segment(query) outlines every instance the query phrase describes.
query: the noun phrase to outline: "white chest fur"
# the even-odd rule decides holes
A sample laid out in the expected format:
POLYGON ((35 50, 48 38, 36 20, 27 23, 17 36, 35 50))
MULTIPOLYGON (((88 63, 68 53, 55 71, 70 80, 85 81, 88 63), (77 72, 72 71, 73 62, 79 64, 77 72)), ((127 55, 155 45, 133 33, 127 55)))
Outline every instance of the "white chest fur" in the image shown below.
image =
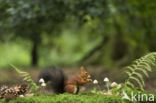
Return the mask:
POLYGON ((74 93, 75 95, 78 91, 78 87, 76 86, 74 86, 74 93))

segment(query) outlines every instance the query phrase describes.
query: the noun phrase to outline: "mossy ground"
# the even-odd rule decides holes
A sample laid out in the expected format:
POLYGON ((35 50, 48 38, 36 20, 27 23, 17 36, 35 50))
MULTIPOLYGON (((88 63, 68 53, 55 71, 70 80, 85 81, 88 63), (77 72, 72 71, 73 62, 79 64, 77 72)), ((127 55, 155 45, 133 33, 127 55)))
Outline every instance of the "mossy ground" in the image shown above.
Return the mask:
MULTIPOLYGON (((77 95, 68 94, 52 95, 45 95, 41 94, 43 95, 38 94, 32 97, 17 98, 9 101, 5 100, 4 99, 0 101, 0 103, 134 103, 136 102, 132 102, 120 99, 122 98, 122 96, 118 96, 112 95, 108 96, 100 95, 89 93, 82 93, 77 95)), ((153 103, 151 102, 143 102, 146 103, 153 103)))
POLYGON ((17 98, 13 100, 8 101, 4 100, 3 99, 0 103, 120 103, 122 102, 127 103, 123 101, 122 101, 120 96, 107 96, 97 95, 89 93, 85 93, 81 94, 75 95, 70 94, 66 94, 54 95, 38 95, 31 97, 17 98))

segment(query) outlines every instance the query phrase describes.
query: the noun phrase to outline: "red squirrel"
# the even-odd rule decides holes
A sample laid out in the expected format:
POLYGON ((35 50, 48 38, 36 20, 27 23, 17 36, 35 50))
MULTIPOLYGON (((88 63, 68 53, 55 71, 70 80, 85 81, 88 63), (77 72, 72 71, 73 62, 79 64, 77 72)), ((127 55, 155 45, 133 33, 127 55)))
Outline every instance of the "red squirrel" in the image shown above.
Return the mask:
POLYGON ((49 81, 51 82, 51 86, 55 93, 62 93, 66 92, 68 93, 77 94, 79 91, 79 87, 83 85, 92 81, 90 73, 87 72, 83 66, 81 67, 80 68, 80 72, 71 76, 69 76, 67 77, 61 69, 56 68, 52 67, 54 68, 46 68, 41 71, 39 77, 40 80, 41 78, 44 79, 45 83, 49 81))

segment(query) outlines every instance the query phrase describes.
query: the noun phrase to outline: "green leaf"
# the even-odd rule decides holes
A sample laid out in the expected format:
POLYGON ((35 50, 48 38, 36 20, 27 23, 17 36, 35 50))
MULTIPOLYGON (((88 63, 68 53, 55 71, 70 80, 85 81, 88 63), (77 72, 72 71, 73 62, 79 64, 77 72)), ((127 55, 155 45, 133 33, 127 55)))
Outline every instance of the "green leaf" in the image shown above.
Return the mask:
POLYGON ((141 81, 143 85, 144 87, 145 85, 143 78, 143 77, 140 73, 134 72, 135 75, 138 76, 141 81))
POLYGON ((25 77, 29 76, 30 75, 26 73, 24 74, 21 75, 25 77))
POLYGON ((23 81, 24 80, 28 80, 30 78, 28 77, 24 77, 23 81))
POLYGON ((127 80, 126 85, 128 85, 133 88, 134 88, 133 82, 132 84, 129 80, 128 82, 127 80))
POLYGON ((142 90, 143 90, 143 88, 142 84, 139 80, 138 78, 134 77, 130 77, 130 79, 135 80, 139 85, 142 90))
POLYGON ((132 66, 128 66, 127 69, 128 69, 132 72, 134 72, 134 68, 132 66))
POLYGON ((148 64, 150 63, 142 62, 142 64, 141 62, 139 66, 145 67, 145 69, 148 69, 146 70, 151 71, 152 70, 150 65, 148 64))
POLYGON ((146 77, 149 77, 148 73, 147 72, 147 71, 142 68, 136 68, 136 70, 138 70, 144 73, 146 77))
POLYGON ((130 72, 126 72, 130 78, 131 74, 130 72))

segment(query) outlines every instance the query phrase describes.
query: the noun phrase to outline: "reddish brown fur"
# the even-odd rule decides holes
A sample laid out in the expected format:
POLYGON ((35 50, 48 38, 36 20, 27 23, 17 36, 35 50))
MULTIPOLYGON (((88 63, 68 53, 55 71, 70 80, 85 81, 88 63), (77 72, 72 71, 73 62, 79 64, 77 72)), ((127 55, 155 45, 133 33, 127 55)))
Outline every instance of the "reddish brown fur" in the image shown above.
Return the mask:
POLYGON ((75 89, 79 89, 79 86, 81 86, 87 83, 92 81, 90 74, 83 68, 85 67, 81 67, 80 69, 80 73, 75 75, 69 76, 65 82, 65 89, 64 87, 65 91, 65 92, 72 93, 74 94, 78 92, 80 90, 75 91, 75 89))

